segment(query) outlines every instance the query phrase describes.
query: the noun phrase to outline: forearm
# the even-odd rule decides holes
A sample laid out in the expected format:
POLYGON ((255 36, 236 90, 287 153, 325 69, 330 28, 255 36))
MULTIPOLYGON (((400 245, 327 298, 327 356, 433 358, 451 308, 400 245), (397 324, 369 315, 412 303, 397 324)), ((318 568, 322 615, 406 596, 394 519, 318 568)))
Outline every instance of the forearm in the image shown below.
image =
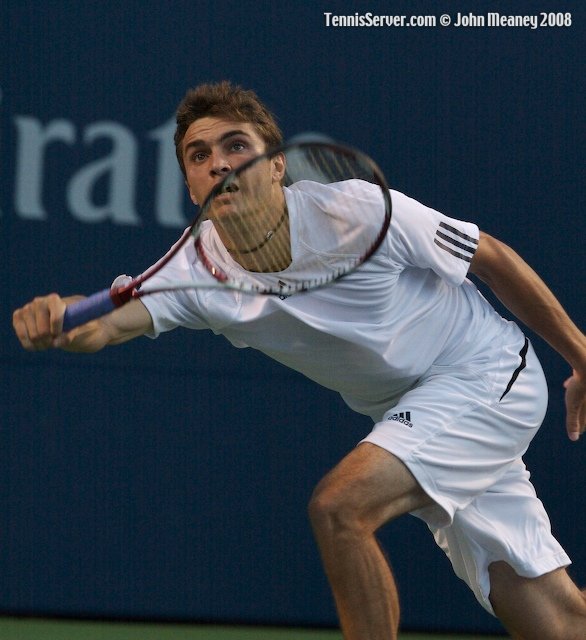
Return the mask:
MULTIPOLYGON (((54 345, 69 351, 91 353, 99 350, 107 346, 121 344, 143 334, 152 328, 152 322, 147 310, 139 300, 133 300, 124 306, 99 319, 92 321, 74 329, 67 334, 63 334, 64 344, 54 345)), ((69 304, 80 298, 69 298, 64 301, 69 304)))
MULTIPOLYGON (((51 346, 72 352, 81 353, 92 353, 100 350, 106 346, 109 342, 109 337, 102 323, 102 319, 98 319, 75 328, 66 334, 61 333, 55 337, 51 346)), ((72 296, 62 299, 67 306, 80 301, 84 299, 84 296, 72 296)))
POLYGON ((586 337, 570 318, 562 306, 544 282, 526 262, 508 246, 485 234, 481 234, 478 252, 473 261, 470 271, 480 278, 509 310, 524 324, 541 337, 567 361, 575 371, 586 377, 586 337))

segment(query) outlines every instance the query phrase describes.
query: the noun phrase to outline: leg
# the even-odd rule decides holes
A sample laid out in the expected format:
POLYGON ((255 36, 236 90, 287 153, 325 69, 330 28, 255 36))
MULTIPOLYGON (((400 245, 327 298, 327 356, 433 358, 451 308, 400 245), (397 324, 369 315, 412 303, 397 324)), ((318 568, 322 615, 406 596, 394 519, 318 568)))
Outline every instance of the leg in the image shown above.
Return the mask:
POLYGON ((428 505, 431 501, 402 462, 388 452, 369 442, 360 445, 345 458, 321 481, 315 491, 309 506, 309 513, 324 565, 336 603, 345 640, 387 640, 396 638, 399 618, 399 607, 397 591, 389 566, 375 538, 375 531, 391 519, 410 511, 428 505))
POLYGON ((586 598, 569 577, 565 569, 558 569, 537 578, 525 578, 518 576, 508 564, 502 561, 490 564, 489 571, 491 585, 490 598, 494 611, 514 638, 521 640, 580 640, 586 637, 586 598))

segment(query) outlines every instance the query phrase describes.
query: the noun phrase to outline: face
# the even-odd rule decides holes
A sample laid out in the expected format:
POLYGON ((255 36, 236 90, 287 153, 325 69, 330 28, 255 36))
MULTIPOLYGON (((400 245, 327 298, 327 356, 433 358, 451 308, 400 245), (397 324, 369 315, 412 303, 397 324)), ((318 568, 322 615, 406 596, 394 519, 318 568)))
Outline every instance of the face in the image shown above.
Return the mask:
POLYGON ((229 121, 212 117, 204 117, 193 122, 188 129, 183 140, 182 147, 183 159, 186 172, 186 181, 192 201, 196 204, 202 204, 214 186, 222 180, 225 175, 247 161, 263 153, 266 149, 266 144, 250 123, 229 121))

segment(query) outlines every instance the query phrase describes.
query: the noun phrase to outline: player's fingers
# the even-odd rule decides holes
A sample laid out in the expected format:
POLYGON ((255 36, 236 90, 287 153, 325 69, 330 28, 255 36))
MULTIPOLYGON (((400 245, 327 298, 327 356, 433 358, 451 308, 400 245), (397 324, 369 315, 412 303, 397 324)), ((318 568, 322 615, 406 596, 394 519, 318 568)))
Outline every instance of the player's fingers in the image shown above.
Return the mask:
MULTIPOLYGON (((52 338, 58 338, 62 333, 63 321, 66 305, 62 298, 56 294, 52 294, 46 297, 49 324, 48 329, 52 338)), ((44 319, 48 319, 46 315, 44 319)))
POLYGON ((13 328, 22 346, 27 350, 34 350, 34 345, 29 333, 25 316, 27 312, 26 307, 18 309, 13 313, 13 328))
POLYGON ((23 347, 28 350, 43 350, 51 347, 56 339, 60 335, 65 304, 57 294, 36 298, 13 313, 13 325, 15 332, 23 347))
POLYGON ((35 298, 33 301, 24 307, 23 319, 29 339, 31 343, 33 350, 43 350, 51 347, 52 338, 49 327, 50 327, 46 302, 44 298, 35 298))
POLYGON ((577 414, 577 428, 582 435, 586 431, 586 402, 583 402, 577 414))
POLYGON ((582 431, 580 427, 580 424, 577 413, 568 409, 567 412, 566 423, 566 427, 568 436, 571 441, 577 441, 580 437, 582 431))
POLYGON ((576 421, 568 417, 567 430, 568 436, 571 441, 578 441, 581 435, 581 430, 578 425, 576 421))
POLYGON ((49 313, 49 329, 51 337, 51 346, 55 348, 65 348, 71 343, 71 336, 67 333, 63 333, 63 324, 65 311, 67 306, 61 297, 55 294, 49 295, 47 301, 49 313))
POLYGON ((564 382, 564 386, 566 390, 565 398, 566 404, 566 426, 569 439, 576 442, 586 430, 586 386, 583 382, 578 380, 575 374, 564 382))

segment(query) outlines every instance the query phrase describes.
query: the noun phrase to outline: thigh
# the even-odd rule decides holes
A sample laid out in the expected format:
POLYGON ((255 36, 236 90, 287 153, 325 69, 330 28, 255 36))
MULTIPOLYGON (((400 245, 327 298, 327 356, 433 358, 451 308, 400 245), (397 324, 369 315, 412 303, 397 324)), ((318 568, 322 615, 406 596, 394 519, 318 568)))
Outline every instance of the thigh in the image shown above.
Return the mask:
POLYGON ((375 530, 391 519, 408 512, 429 505, 432 501, 422 489, 408 468, 394 455, 374 444, 361 443, 323 478, 317 486, 312 499, 314 505, 318 504, 323 510, 334 511, 341 517, 346 514, 355 521, 359 521, 370 529, 375 530))
POLYGON ((490 599, 495 613, 510 632, 523 639, 539 638, 543 640, 563 638, 567 640, 577 640, 586 637, 586 602, 583 595, 567 574, 566 570, 560 568, 535 578, 528 578, 518 575, 514 569, 505 562, 494 562, 489 569, 491 585, 490 599))

